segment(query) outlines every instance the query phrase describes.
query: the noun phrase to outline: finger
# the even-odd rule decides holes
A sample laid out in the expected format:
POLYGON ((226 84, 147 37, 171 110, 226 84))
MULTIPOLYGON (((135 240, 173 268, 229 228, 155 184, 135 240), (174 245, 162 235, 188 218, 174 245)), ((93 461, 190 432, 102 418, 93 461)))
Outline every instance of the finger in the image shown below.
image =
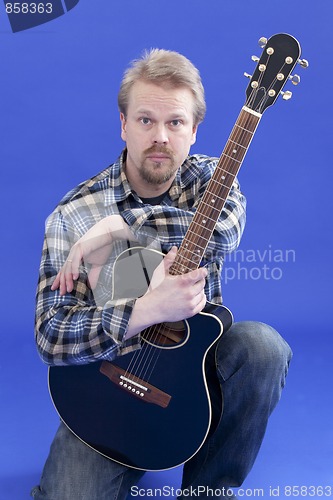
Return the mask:
POLYGON ((66 292, 66 285, 64 275, 62 269, 57 275, 55 279, 53 285, 52 283, 51 290, 53 291, 59 288, 60 295, 64 295, 66 292))
POLYGON ((203 291, 199 291, 201 292, 197 294, 194 299, 194 305, 195 313, 197 313, 201 311, 204 307, 206 303, 206 296, 204 292, 203 291))
POLYGON ((198 305, 198 312, 202 311, 205 307, 206 306, 207 298, 205 294, 203 294, 203 296, 201 300, 198 305))
MULTIPOLYGON (((72 259, 67 259, 65 263, 57 275, 51 287, 52 292, 53 291, 59 288, 60 295, 65 295, 67 291, 70 293, 74 288, 73 278, 72 259)), ((78 278, 78 271, 75 275, 77 276, 74 280, 78 278)))
POLYGON ((73 280, 77 280, 79 276, 80 272, 79 268, 83 259, 82 252, 80 248, 78 247, 73 247, 70 254, 71 264, 71 268, 72 278, 73 280))
POLYGON ((191 302, 191 303, 188 310, 188 315, 185 317, 192 317, 197 314, 201 312, 204 308, 206 304, 206 297, 204 293, 199 293, 201 294, 196 295, 191 302))
POLYGON ((66 291, 66 286, 65 277, 63 271, 63 267, 59 273, 58 272, 59 280, 59 291, 61 296, 65 295, 67 290, 66 291))
POLYGON ((190 286, 196 283, 201 281, 205 282, 205 279, 208 273, 207 272, 206 268, 200 268, 192 271, 188 273, 182 274, 182 278, 186 284, 190 286))
POLYGON ((173 246, 164 258, 164 263, 165 269, 167 272, 172 265, 176 257, 178 249, 176 246, 173 246))
POLYGON ((72 265, 72 261, 67 260, 67 262, 65 263, 63 275, 63 280, 64 286, 67 292, 69 293, 73 290, 74 286, 73 279, 72 265))
POLYGON ((57 289, 58 287, 59 289, 60 283, 60 273, 58 273, 52 285, 51 286, 51 290, 53 291, 57 289))
POLYGON ((59 291, 61 296, 65 295, 67 292, 71 292, 73 288, 73 285, 71 269, 71 261, 67 260, 59 272, 56 278, 52 289, 55 289, 55 286, 58 285, 59 291))
POLYGON ((196 270, 197 272, 198 279, 205 279, 207 277, 208 273, 208 271, 206 267, 201 267, 203 268, 199 268, 196 270))

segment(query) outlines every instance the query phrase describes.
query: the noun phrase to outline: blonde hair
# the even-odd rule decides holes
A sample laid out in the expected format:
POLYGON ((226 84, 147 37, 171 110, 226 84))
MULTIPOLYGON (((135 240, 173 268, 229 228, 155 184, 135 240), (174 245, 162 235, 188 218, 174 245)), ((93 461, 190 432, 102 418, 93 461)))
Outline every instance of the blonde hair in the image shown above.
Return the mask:
POLYGON ((134 83, 139 80, 150 82, 160 86, 169 85, 173 87, 186 87, 191 91, 194 97, 194 122, 196 125, 203 121, 206 111, 206 107, 203 84, 198 70, 189 59, 177 52, 160 49, 152 49, 145 52, 142 58, 132 61, 131 65, 125 72, 121 84, 118 96, 118 106, 120 111, 126 116, 129 98, 129 93, 134 83))

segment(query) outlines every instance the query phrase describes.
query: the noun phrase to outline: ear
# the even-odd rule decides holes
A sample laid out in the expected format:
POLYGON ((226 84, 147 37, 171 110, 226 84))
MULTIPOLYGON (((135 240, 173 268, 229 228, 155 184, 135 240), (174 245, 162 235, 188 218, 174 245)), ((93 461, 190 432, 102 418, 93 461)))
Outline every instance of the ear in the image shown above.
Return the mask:
POLYGON ((121 111, 120 115, 121 127, 121 137, 126 143, 126 120, 125 116, 121 111))
POLYGON ((198 125, 193 125, 192 133, 192 137, 191 144, 192 145, 196 142, 196 138, 198 127, 198 125))

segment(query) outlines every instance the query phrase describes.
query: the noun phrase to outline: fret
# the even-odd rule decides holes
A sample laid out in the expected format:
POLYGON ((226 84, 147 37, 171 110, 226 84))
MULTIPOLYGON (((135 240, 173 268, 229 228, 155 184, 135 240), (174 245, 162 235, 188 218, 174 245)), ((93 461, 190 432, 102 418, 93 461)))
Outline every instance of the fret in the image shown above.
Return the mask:
POLYGON ((197 214, 199 215, 193 219, 193 226, 197 226, 202 228, 203 231, 209 229, 207 230, 211 230, 214 225, 215 223, 216 225, 216 218, 211 217, 209 218, 205 216, 205 213, 201 218, 201 214, 197 214))
POLYGON ((244 127, 243 127, 240 125, 236 123, 235 126, 236 127, 240 128, 241 129, 246 132, 250 133, 252 136, 253 132, 244 127))
POLYGON ((236 149, 234 143, 229 142, 226 146, 222 154, 222 156, 224 155, 228 156, 233 160, 235 160, 241 162, 243 159, 245 155, 246 151, 246 149, 236 149))
POLYGON ((241 161, 236 159, 236 158, 233 157, 225 153, 222 153, 222 156, 230 158, 232 161, 237 161, 235 162, 241 163, 241 161))
POLYGON ((226 187, 220 187, 222 183, 218 183, 215 179, 214 184, 210 185, 206 188, 206 191, 203 197, 203 199, 207 200, 211 195, 215 198, 223 198, 224 192, 230 190, 234 178, 233 176, 232 181, 232 182, 227 185, 224 186, 226 187))
POLYGON ((201 225, 206 225, 210 223, 211 222, 216 223, 216 217, 211 217, 209 213, 207 213, 207 211, 203 206, 203 209, 197 210, 197 211, 192 221, 201 225), (204 209, 206 211, 201 211, 204 209))
POLYGON ((239 170, 260 119, 261 115, 255 115, 242 108, 242 109, 217 164, 211 179, 201 200, 183 241, 179 249, 174 263, 170 269, 170 274, 182 274, 191 270, 198 268, 224 206, 236 176, 239 170))
POLYGON ((217 220, 220 213, 220 209, 208 203, 203 200, 200 202, 204 205, 205 205, 210 208, 210 209, 215 211, 218 212, 217 216, 215 220, 215 221, 217 220))
POLYGON ((245 150, 244 152, 244 154, 247 150, 246 146, 243 145, 237 142, 232 140, 233 139, 229 139, 229 141, 227 142, 235 144, 236 146, 241 148, 245 150))
MULTIPOLYGON (((191 229, 193 233, 198 234, 206 234, 207 230, 210 234, 214 228, 216 224, 216 222, 212 220, 210 220, 209 223, 204 224, 194 223, 193 224, 191 229)), ((200 242, 197 246, 201 246, 200 242)))
POLYGON ((218 175, 217 172, 218 170, 218 172, 222 171, 222 173, 227 175, 228 176, 232 176, 230 177, 234 178, 234 176, 230 171, 225 168, 223 168, 222 163, 224 163, 225 162, 221 162, 221 157, 219 161, 219 162, 216 167, 215 171, 212 178, 218 175))
MULTIPOLYGON (((209 242, 210 238, 205 238, 202 234, 198 233, 195 232, 193 228, 191 228, 191 225, 188 230, 189 234, 192 234, 196 236, 200 236, 201 240, 206 240, 204 241, 209 242)), ((211 231, 209 231, 209 236, 211 236, 211 231)))
MULTIPOLYGON (((215 205, 219 203, 219 201, 225 201, 225 198, 221 192, 222 189, 218 190, 217 188, 220 187, 216 185, 215 187, 214 185, 215 191, 216 192, 209 191, 208 193, 210 200, 208 200, 208 204, 210 202, 214 204, 212 205, 215 205)), ((223 190, 226 192, 229 191, 229 186, 225 186, 223 190)))
POLYGON ((219 175, 220 173, 220 169, 221 168, 217 167, 214 174, 215 175, 211 178, 214 179, 214 182, 218 179, 225 181, 227 181, 230 186, 231 186, 234 180, 236 173, 239 169, 240 164, 235 162, 236 163, 231 164, 231 162, 224 161, 224 165, 225 167, 229 167, 229 172, 225 175, 219 175))
POLYGON ((174 275, 184 274, 188 271, 190 271, 197 268, 198 266, 193 267, 184 265, 181 265, 177 262, 175 262, 169 270, 169 274, 174 275), (178 269, 179 267, 179 271, 178 269))
POLYGON ((188 250, 189 255, 185 255, 181 254, 180 258, 178 259, 178 263, 182 263, 183 266, 184 265, 196 265, 197 268, 202 259, 202 250, 206 250, 204 249, 200 249, 196 251, 194 251, 188 250), (183 264, 184 260, 187 264, 183 264))
POLYGON ((194 261, 194 259, 198 264, 198 257, 201 261, 201 257, 202 251, 205 251, 206 247, 203 248, 201 247, 196 250, 191 250, 190 248, 186 248, 187 255, 186 256, 183 252, 181 255, 181 259, 186 259, 188 261, 194 261))
MULTIPOLYGON (((215 182, 216 185, 224 187, 228 189, 230 188, 230 185, 225 184, 216 179, 215 182)), ((234 177, 232 177, 232 182, 234 181, 234 177)), ((226 177, 222 178, 225 179, 225 178, 226 177)))
MULTIPOLYGON (((198 251, 199 252, 203 250, 205 250, 205 245, 204 247, 199 245, 200 244, 195 243, 194 245, 194 243, 192 244, 191 242, 192 246, 194 246, 198 248, 197 252, 198 251)), ((194 253, 194 250, 191 250, 188 246, 190 243, 187 242, 186 242, 185 246, 186 247, 181 249, 184 250, 184 251, 194 253)))
POLYGON ((208 219, 208 223, 213 222, 215 225, 216 223, 216 219, 212 218, 208 215, 204 214, 201 212, 199 213, 197 210, 195 218, 193 220, 197 217, 201 216, 203 220, 200 222, 196 221, 197 224, 202 225, 206 225, 208 219))
MULTIPOLYGON (((231 185, 234 180, 234 174, 233 176, 230 172, 226 172, 225 169, 220 168, 222 167, 216 167, 216 170, 222 171, 224 174, 225 175, 215 175, 214 178, 215 181, 220 180, 228 182, 230 185, 230 181, 231 181, 231 185)), ((217 172, 217 174, 221 173, 219 172, 217 172)))
POLYGON ((193 251, 189 250, 187 255, 180 255, 180 261, 182 262, 186 261, 187 265, 191 265, 196 264, 195 268, 199 266, 202 259, 202 257, 207 247, 207 243, 206 246, 195 251, 193 251))
POLYGON ((198 257, 201 261, 201 253, 202 249, 200 249, 196 252, 188 251, 188 255, 181 254, 179 260, 180 263, 182 263, 182 265, 186 265, 188 263, 194 263, 194 261, 197 265, 200 261, 198 263, 198 257))
MULTIPOLYGON (((206 189, 207 195, 208 198, 210 196, 211 198, 208 203, 208 201, 207 200, 207 205, 209 202, 212 203, 214 206, 216 202, 217 201, 225 201, 225 198, 223 197, 218 193, 216 193, 206 189)), ((216 189, 216 186, 215 187, 216 189)))

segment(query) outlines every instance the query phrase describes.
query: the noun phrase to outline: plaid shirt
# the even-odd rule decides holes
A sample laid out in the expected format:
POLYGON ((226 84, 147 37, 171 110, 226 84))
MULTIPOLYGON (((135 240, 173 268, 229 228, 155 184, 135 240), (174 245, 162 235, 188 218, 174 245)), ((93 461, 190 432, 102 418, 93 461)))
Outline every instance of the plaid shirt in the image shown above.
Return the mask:
MULTIPOLYGON (((173 245, 180 246, 201 197, 217 163, 217 159, 202 155, 189 156, 179 170, 166 196, 158 205, 145 204, 130 187, 124 171, 125 150, 115 163, 94 177, 82 183, 67 194, 47 220, 37 293, 35 334, 39 353, 45 363, 51 365, 81 364, 104 359, 111 361, 117 356, 140 347, 140 335, 123 340, 136 298, 115 298, 110 283, 116 257, 127 247, 124 241, 113 242, 111 257, 103 269, 104 276, 93 292, 87 283, 87 269, 82 265, 79 278, 75 283, 73 291, 63 296, 50 288, 56 275, 63 265, 72 245, 95 224, 107 215, 120 214, 128 225, 139 243, 145 246, 158 246, 165 254, 173 245)), ((208 270, 205 292, 208 300, 218 304, 222 303, 221 274, 224 256, 238 247, 245 223, 245 199, 235 181, 205 254, 203 263, 207 266, 208 270)))

